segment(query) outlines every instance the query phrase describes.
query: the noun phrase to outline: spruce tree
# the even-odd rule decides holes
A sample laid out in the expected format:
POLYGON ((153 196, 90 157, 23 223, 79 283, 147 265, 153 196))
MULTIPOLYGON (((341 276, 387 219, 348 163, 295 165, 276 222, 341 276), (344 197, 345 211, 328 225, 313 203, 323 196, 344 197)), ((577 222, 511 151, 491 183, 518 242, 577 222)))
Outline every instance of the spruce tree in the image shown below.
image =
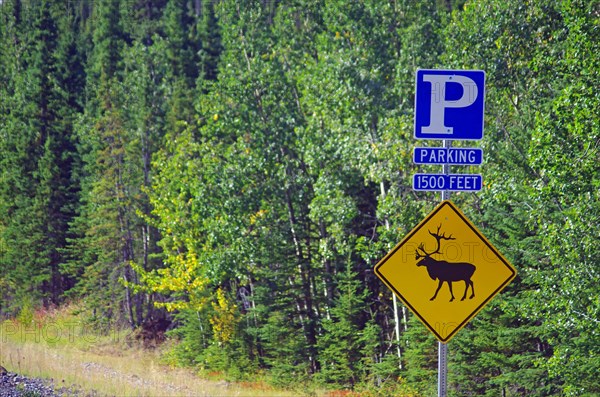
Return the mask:
POLYGON ((131 281, 132 273, 130 262, 135 259, 135 209, 133 205, 134 193, 138 190, 136 164, 131 158, 131 140, 122 109, 123 103, 122 79, 123 75, 123 54, 126 44, 126 33, 122 26, 120 5, 118 1, 108 0, 97 3, 93 10, 93 49, 87 68, 87 84, 89 99, 86 105, 83 121, 78 127, 79 150, 83 160, 83 170, 81 199, 82 205, 72 229, 79 235, 71 241, 71 252, 82 248, 82 255, 74 256, 67 270, 80 279, 74 293, 88 297, 88 305, 97 320, 106 326, 116 320, 126 319, 132 327, 137 326, 132 301, 132 293, 129 287, 123 287, 123 282, 131 281))
POLYGON ((4 171, 8 177, 3 184, 7 189, 5 215, 11 220, 5 230, 5 240, 8 248, 3 258, 14 271, 14 276, 21 291, 18 295, 27 294, 34 304, 57 304, 66 286, 60 271, 60 264, 64 262, 63 250, 66 244, 68 228, 76 198, 72 159, 74 152, 71 134, 73 116, 75 109, 71 109, 68 97, 76 95, 61 73, 60 53, 63 42, 59 25, 67 17, 59 13, 60 5, 42 1, 27 5, 22 10, 16 1, 13 5, 13 33, 18 40, 13 41, 12 51, 16 54, 21 54, 7 70, 13 70, 14 74, 10 75, 14 89, 11 96, 7 97, 15 106, 6 117, 12 123, 7 123, 5 149, 7 154, 4 171), (31 30, 15 22, 25 14, 31 30))

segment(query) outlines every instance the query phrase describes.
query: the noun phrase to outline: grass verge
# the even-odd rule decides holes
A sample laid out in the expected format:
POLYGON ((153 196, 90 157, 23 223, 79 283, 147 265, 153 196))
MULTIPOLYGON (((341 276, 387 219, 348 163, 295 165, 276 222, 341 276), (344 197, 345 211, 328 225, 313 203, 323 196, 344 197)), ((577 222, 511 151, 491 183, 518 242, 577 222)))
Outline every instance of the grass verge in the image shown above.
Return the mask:
MULTIPOLYGON (((232 383, 224 381, 202 379, 191 369, 172 368, 161 364, 159 350, 148 351, 133 345, 126 332, 117 332, 107 335, 99 335, 90 329, 66 308, 25 319, 4 321, 0 326, 0 364, 9 370, 26 376, 53 379, 56 387, 68 387, 75 386, 93 395, 112 396, 149 396, 274 397, 282 397, 306 395, 284 390, 276 390, 261 382, 232 383)), ((322 394, 310 392, 314 397, 322 394)))

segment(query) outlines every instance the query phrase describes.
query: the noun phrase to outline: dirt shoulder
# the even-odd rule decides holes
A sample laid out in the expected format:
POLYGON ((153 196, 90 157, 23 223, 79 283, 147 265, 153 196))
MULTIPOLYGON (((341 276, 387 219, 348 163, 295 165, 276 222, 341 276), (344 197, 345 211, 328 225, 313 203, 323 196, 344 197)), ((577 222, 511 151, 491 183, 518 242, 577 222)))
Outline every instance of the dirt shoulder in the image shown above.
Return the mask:
POLYGON ((56 325, 20 329, 16 324, 0 325, 0 365, 9 372, 2 375, 2 382, 0 386, 0 396, 136 396, 162 396, 227 397, 231 396, 246 397, 287 397, 306 394, 299 392, 276 390, 261 382, 234 383, 221 380, 209 380, 201 378, 193 369, 173 368, 162 363, 160 352, 129 346, 119 337, 92 340, 82 343, 65 332, 60 334, 56 325))

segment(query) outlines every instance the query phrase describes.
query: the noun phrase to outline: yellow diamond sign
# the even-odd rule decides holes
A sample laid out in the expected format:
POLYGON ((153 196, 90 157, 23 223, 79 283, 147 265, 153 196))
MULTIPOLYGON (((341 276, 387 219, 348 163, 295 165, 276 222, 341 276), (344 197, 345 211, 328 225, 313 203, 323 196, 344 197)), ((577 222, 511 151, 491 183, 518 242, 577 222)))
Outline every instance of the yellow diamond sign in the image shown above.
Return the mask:
POLYGON ((412 311, 440 341, 446 343, 478 313, 490 300, 510 283, 516 277, 516 270, 481 233, 451 201, 444 201, 437 207, 375 266, 375 273, 412 311))

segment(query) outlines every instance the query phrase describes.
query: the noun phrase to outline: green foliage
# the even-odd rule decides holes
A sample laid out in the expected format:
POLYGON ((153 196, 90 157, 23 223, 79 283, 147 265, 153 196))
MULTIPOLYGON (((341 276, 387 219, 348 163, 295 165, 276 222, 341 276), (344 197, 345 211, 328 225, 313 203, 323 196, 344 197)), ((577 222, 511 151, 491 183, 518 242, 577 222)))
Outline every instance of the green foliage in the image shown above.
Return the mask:
POLYGON ((401 375, 406 380, 407 384, 413 386, 424 395, 435 395, 437 386, 437 342, 433 336, 419 321, 415 316, 411 314, 408 322, 408 328, 403 335, 403 340, 407 344, 404 349, 403 360, 406 369, 405 373, 401 375))
POLYGON ((77 70, 66 73, 59 61, 69 43, 68 39, 59 38, 59 19, 61 15, 57 6, 44 1, 22 7, 17 2, 4 5, 2 15, 6 27, 3 31, 3 53, 8 56, 3 65, 3 80, 7 83, 2 89, 2 147, 3 158, 0 168, 3 180, 1 192, 3 226, 1 239, 5 247, 1 261, 16 297, 9 302, 14 306, 27 297, 33 302, 60 303, 62 290, 68 282, 59 274, 59 265, 65 259, 62 253, 68 234, 68 224, 73 216, 73 206, 76 200, 76 185, 72 178, 74 149, 70 136, 75 109, 70 109, 70 100, 78 96, 69 85, 77 70), (32 28, 26 31, 21 24, 24 15, 32 28))
MULTIPOLYGON (((339 384, 347 387, 351 387, 358 382, 358 377, 361 373, 361 357, 363 353, 362 343, 368 342, 359 337, 362 332, 360 321, 360 317, 365 309, 364 304, 364 295, 360 290, 359 282, 355 280, 355 274, 349 269, 340 275, 341 280, 338 285, 340 295, 330 310, 330 317, 322 320, 323 334, 319 339, 317 345, 320 352, 321 370, 318 376, 325 382, 339 384)), ((373 337, 372 332, 368 332, 369 336, 373 337)))
POLYGON ((309 379, 310 369, 307 354, 308 347, 305 338, 301 337, 302 333, 301 324, 293 324, 284 317, 282 312, 275 312, 267 318, 266 323, 260 327, 259 335, 261 342, 261 347, 266 351, 262 359, 269 370, 270 377, 270 381, 274 386, 290 388, 299 383, 304 383, 309 379))
POLYGON ((486 97, 484 188, 477 195, 456 194, 452 197, 519 271, 519 277, 450 343, 450 395, 582 396, 599 394, 597 376, 600 369, 597 220, 599 216, 598 119, 598 2, 497 0, 481 1, 223 1, 161 0, 76 2, 4 0, 0 8, 0 313, 24 316, 35 309, 78 297, 96 325, 143 327, 170 311, 175 329, 169 334, 176 341, 167 361, 240 380, 260 373, 279 386, 309 389, 310 382, 372 395, 435 395, 436 342, 402 306, 395 321, 390 293, 373 274, 371 267, 439 201, 434 193, 412 193, 410 176, 422 167, 412 164, 414 75, 417 68, 485 69, 486 97))
MULTIPOLYGON (((548 334, 555 348, 553 357, 547 362, 550 375, 565 380, 565 394, 570 395, 586 395, 600 392, 594 374, 599 370, 597 320, 600 313, 600 305, 597 298, 597 285, 600 278, 596 264, 599 252, 593 240, 594 221, 598 215, 598 166, 595 157, 599 132, 597 118, 598 97, 591 87, 599 72, 600 66, 596 58, 588 56, 598 50, 598 31, 593 6, 574 1, 562 3, 560 9, 568 32, 561 37, 561 48, 565 53, 556 67, 560 77, 550 82, 556 93, 548 104, 546 116, 538 112, 538 122, 531 141, 530 152, 532 166, 538 171, 533 198, 537 214, 534 219, 540 227, 543 247, 551 266, 537 279, 540 285, 541 314, 547 317, 548 334), (559 295, 549 297, 549 288, 559 295)), ((548 57, 536 61, 542 68, 549 61, 548 57)))

